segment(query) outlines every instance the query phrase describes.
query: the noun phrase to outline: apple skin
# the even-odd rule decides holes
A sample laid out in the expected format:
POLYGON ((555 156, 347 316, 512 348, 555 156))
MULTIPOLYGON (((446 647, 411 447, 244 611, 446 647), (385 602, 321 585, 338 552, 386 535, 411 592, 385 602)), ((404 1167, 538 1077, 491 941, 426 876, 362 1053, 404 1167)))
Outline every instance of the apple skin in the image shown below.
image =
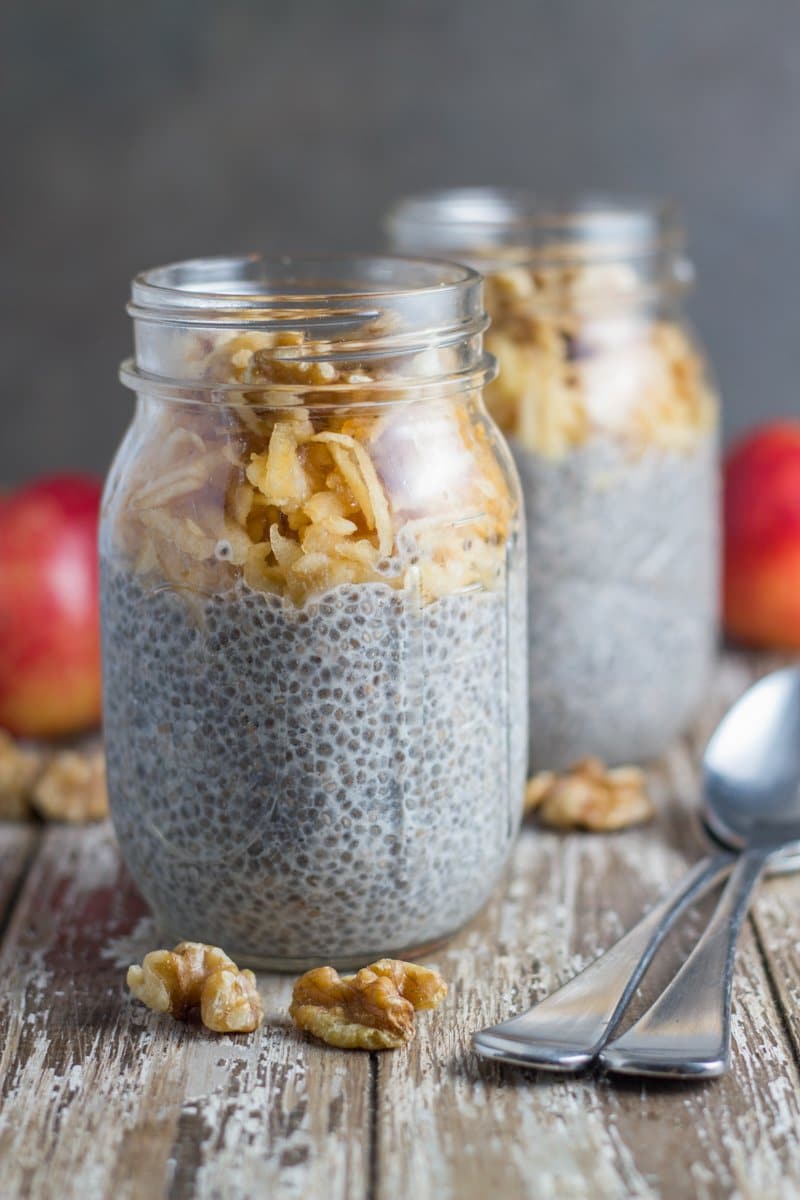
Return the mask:
POLYGON ((725 551, 724 556, 724 621, 727 632, 737 640, 753 645, 781 649, 800 649, 800 421, 784 421, 762 427, 735 444, 726 458, 724 502, 725 551))
POLYGON ((78 733, 100 724, 101 702, 97 535, 101 490, 99 481, 82 475, 61 475, 42 479, 8 495, 0 495, 0 725, 19 736, 50 737, 78 733))

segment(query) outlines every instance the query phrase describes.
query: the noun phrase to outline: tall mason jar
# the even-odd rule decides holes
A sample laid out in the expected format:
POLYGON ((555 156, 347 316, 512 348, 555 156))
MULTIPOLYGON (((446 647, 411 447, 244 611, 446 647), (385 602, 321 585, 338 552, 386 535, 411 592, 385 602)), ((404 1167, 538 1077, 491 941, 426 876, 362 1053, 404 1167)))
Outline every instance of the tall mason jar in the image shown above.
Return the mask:
POLYGON ((256 257, 196 260, 148 271, 133 281, 135 356, 122 366, 122 380, 136 392, 135 416, 108 476, 100 543, 106 744, 112 817, 129 868, 167 935, 220 945, 237 960, 278 968, 301 968, 322 961, 357 965, 383 954, 411 954, 449 935, 480 908, 503 869, 519 823, 526 762, 526 674, 517 649, 525 640, 524 539, 517 472, 481 398, 494 366, 481 345, 485 323, 479 275, 451 264, 388 258, 271 261, 256 257))
POLYGON ((528 526, 529 683, 531 767, 559 768, 590 754, 615 763, 657 756, 696 712, 705 691, 716 647, 718 589, 717 444, 718 402, 703 355, 686 321, 682 303, 691 277, 681 222, 670 204, 597 199, 548 206, 529 194, 478 189, 431 194, 399 202, 387 221, 396 248, 447 254, 478 267, 486 276, 486 303, 492 322, 485 343, 498 360, 500 374, 487 391, 487 406, 509 439, 522 482, 528 526))

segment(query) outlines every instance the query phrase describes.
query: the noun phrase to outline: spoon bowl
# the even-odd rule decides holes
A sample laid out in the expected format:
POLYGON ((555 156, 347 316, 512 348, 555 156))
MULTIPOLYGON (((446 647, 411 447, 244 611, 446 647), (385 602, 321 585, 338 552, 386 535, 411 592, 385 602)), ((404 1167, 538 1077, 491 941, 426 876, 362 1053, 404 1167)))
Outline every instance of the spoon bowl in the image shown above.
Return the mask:
POLYGON ((800 867, 800 669, 793 667, 774 672, 753 685, 725 716, 708 745, 703 760, 703 817, 714 838, 740 853, 713 916, 695 948, 661 996, 635 1024, 600 1054, 605 1068, 619 1073, 674 1078, 710 1078, 726 1073, 730 1062, 730 1007, 736 942, 754 889, 765 870, 776 867, 783 872, 800 867))
POLYGON ((724 717, 711 739, 703 757, 703 814, 705 822, 715 837, 729 847, 741 850, 747 845, 763 845, 769 842, 788 843, 800 840, 800 668, 790 667, 766 676, 749 689, 724 717))

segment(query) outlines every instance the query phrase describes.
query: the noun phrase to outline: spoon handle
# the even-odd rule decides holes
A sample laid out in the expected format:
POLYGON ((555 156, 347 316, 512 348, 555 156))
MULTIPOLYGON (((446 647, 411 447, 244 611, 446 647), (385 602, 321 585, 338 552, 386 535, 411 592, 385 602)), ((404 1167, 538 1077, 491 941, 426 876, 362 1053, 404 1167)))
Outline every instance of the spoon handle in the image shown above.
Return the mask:
POLYGON ((676 1078, 715 1077, 728 1070, 730 1055, 730 1006, 736 942, 755 886, 765 867, 769 849, 755 848, 744 852, 736 863, 710 922, 688 959, 653 1006, 623 1035, 602 1051, 601 1060, 606 1069, 621 1073, 676 1078))
POLYGON ((649 964, 664 938, 685 908, 706 891, 724 874, 730 871, 734 858, 730 853, 720 853, 697 864, 662 901, 614 945, 573 979, 527 1011, 501 1024, 479 1031, 473 1035, 474 1048, 483 1056, 497 1060, 559 1071, 573 1071, 584 1067, 595 1058, 616 1026, 649 964))

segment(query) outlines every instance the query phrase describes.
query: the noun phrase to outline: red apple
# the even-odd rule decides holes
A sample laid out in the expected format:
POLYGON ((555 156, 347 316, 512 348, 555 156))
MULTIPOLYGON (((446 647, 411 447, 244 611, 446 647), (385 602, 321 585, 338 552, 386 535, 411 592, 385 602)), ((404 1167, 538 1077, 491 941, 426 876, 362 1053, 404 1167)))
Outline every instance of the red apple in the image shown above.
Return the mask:
POLYGON ((726 629, 733 637, 753 645, 800 650, 800 422, 786 421, 762 427, 733 446, 726 460, 724 509, 725 535, 724 617, 726 629))
POLYGON ((96 480, 79 475, 65 475, 40 480, 0 499, 0 724, 19 736, 55 736, 79 732, 99 724, 101 695, 99 632, 97 533, 101 486, 96 480))

